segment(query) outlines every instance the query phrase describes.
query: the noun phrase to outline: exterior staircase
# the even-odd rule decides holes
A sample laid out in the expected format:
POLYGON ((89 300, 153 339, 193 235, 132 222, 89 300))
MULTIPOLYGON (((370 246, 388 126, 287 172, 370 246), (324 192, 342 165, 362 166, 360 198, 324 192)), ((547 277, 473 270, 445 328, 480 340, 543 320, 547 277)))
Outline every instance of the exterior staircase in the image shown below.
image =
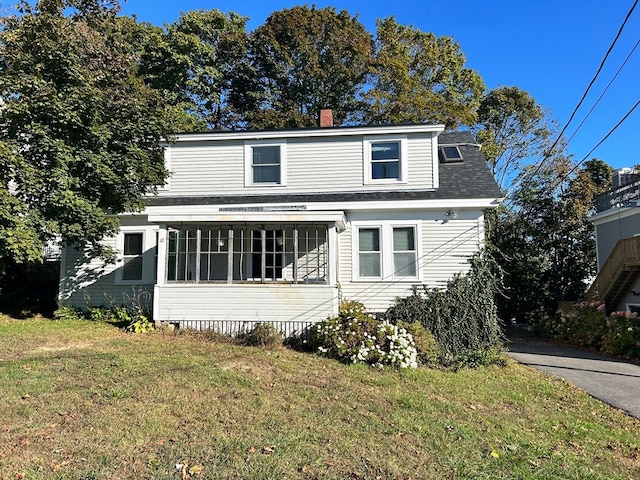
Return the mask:
POLYGON ((604 302, 607 313, 617 310, 619 305, 630 292, 640 276, 640 237, 631 237, 619 241, 614 248, 587 293, 587 299, 592 300, 598 299, 604 302))

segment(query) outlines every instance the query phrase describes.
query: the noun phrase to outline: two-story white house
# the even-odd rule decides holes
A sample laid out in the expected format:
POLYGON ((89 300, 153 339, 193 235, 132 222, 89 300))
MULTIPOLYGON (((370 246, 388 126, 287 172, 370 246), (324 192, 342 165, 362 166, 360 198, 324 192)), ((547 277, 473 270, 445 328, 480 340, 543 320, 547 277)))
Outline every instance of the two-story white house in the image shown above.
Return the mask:
POLYGON ((179 134, 165 149, 170 178, 142 213, 120 216, 121 232, 108 240, 121 255, 115 266, 85 256, 82 250, 65 248, 61 264, 60 301, 82 307, 105 304, 105 297, 120 304, 137 289, 150 293, 155 322, 170 322, 193 328, 213 328, 229 334, 258 322, 273 322, 287 335, 336 313, 340 299, 361 300, 371 311, 385 310, 397 296, 407 296, 414 285, 442 286, 451 276, 468 268, 468 258, 484 245, 484 210, 496 207, 502 195, 487 167, 484 158, 469 132, 443 133, 443 125, 417 125, 362 127, 333 127, 329 125, 311 129, 179 134))

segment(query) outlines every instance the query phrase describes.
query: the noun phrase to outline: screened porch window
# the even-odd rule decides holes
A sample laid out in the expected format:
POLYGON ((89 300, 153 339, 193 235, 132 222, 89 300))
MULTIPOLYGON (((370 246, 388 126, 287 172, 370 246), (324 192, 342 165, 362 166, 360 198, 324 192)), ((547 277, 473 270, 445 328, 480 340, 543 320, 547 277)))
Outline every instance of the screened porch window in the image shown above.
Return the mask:
POLYGON ((254 282, 326 283, 328 278, 327 263, 328 256, 327 245, 327 225, 208 225, 203 225, 170 230, 168 237, 167 260, 167 282, 192 282, 196 283, 217 282, 221 283, 254 282))

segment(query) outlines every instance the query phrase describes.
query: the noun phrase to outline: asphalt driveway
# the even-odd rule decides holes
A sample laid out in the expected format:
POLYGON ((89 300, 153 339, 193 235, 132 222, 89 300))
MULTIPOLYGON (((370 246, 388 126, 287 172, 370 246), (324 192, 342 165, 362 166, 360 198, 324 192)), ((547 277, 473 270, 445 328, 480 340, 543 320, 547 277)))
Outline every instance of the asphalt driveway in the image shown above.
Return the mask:
POLYGON ((617 408, 635 417, 640 418, 640 366, 619 360, 585 351, 557 346, 539 341, 528 339, 524 340, 515 338, 508 348, 508 355, 519 362, 569 381, 592 396, 617 408))

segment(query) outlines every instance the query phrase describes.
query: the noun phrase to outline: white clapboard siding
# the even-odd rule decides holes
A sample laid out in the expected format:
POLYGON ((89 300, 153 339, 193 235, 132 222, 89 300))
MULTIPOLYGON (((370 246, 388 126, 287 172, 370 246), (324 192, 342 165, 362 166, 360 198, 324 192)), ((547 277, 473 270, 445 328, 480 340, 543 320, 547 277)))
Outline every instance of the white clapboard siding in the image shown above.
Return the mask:
MULTIPOLYGON (((362 136, 288 139, 286 146, 286 186, 245 186, 244 141, 232 141, 180 143, 168 146, 170 162, 169 169, 171 173, 168 188, 159 190, 159 196, 190 196, 220 194, 224 195, 326 192, 344 191, 349 192, 361 191, 364 184, 364 153, 362 136)), ((414 134, 407 138, 408 164, 408 183, 365 184, 368 190, 382 189, 433 188, 433 174, 432 141, 429 134, 421 135, 414 134)))
MULTIPOLYGON (((361 301, 369 310, 382 311, 391 305, 396 297, 404 297, 410 294, 413 286, 423 284, 431 288, 444 286, 455 274, 468 271, 469 267, 468 259, 481 248, 484 236, 483 225, 483 218, 480 212, 465 212, 459 214, 457 219, 445 220, 437 218, 432 214, 423 214, 420 219, 412 220, 419 223, 421 232, 421 256, 419 260, 421 271, 421 281, 400 281, 392 279, 376 282, 361 282, 353 279, 352 227, 339 234, 339 244, 340 266, 339 279, 342 298, 361 301)), ((400 224, 407 222, 408 218, 404 215, 395 221, 389 216, 385 220, 400 224)))
POLYGON ((320 192, 325 191, 348 190, 362 187, 363 180, 362 139, 358 137, 346 137, 339 142, 334 138, 318 138, 313 141, 298 139, 290 141, 287 145, 287 157, 288 165, 287 169, 288 179, 287 191, 306 192, 310 190, 320 192))
POLYGON ((244 147, 242 142, 236 141, 223 141, 212 143, 181 143, 169 146, 170 150, 170 173, 169 188, 160 192, 160 196, 169 194, 182 196, 191 195, 230 194, 245 193, 244 180, 244 147))
POLYGON ((71 247, 63 248, 62 254, 59 304, 72 306, 84 309, 92 307, 104 306, 108 307, 117 305, 130 304, 135 297, 140 297, 150 312, 152 305, 153 284, 117 284, 116 279, 117 264, 105 264, 101 259, 94 259, 90 260, 83 250, 77 250, 71 247), (141 291, 147 293, 141 295, 141 291))
POLYGON ((197 328, 227 327, 231 325, 254 324, 258 322, 271 322, 285 330, 298 329, 300 325, 309 325, 320 321, 337 312, 338 294, 336 286, 322 285, 257 284, 231 285, 176 284, 159 286, 154 290, 157 297, 158 313, 155 321, 178 324, 184 327, 197 328), (211 327, 205 327, 209 322, 211 327))
POLYGON ((412 186, 421 186, 425 188, 433 188, 433 171, 432 140, 424 135, 408 135, 408 154, 409 158, 408 183, 412 186))
POLYGON ((142 307, 150 311, 152 307, 152 296, 155 279, 155 247, 157 226, 149 224, 144 215, 128 215, 121 217, 122 232, 115 237, 109 237, 103 240, 103 244, 116 250, 118 256, 115 263, 106 263, 100 258, 91 258, 85 249, 77 249, 72 246, 67 246, 62 250, 59 303, 85 309, 91 307, 100 306, 129 305, 136 301, 136 296, 142 303, 142 307), (134 233, 143 233, 144 250, 143 255, 143 280, 138 282, 121 282, 122 254, 122 237, 124 232, 134 233))

